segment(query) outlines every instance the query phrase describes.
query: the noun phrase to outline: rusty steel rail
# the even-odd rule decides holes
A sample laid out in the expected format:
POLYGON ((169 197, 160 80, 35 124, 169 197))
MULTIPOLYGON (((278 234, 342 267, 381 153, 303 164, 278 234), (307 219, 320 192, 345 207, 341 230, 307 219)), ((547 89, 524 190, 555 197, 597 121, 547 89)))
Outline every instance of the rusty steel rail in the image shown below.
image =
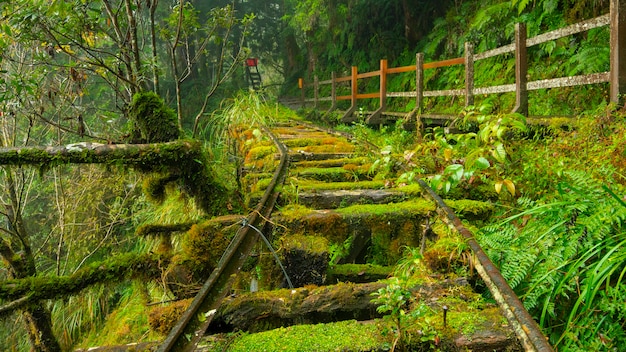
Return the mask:
POLYGON ((287 173, 289 161, 287 147, 272 133, 267 128, 262 127, 272 139, 279 150, 281 156, 279 165, 275 172, 272 180, 254 211, 248 215, 246 222, 249 226, 243 225, 232 240, 212 273, 193 300, 190 306, 172 329, 157 351, 161 352, 172 351, 192 351, 196 346, 206 331, 222 300, 229 291, 234 277, 239 271, 254 245, 257 243, 259 235, 254 228, 263 228, 275 205, 278 194, 275 190, 276 186, 283 183, 287 173))
POLYGON ((418 182, 423 191, 424 195, 433 200, 436 204, 438 214, 443 217, 447 224, 455 229, 459 234, 463 236, 472 250, 474 257, 474 264, 479 274, 491 292, 519 339, 526 351, 549 352, 554 352, 552 347, 538 325, 525 308, 499 271, 486 254, 468 229, 464 227, 460 220, 454 213, 434 191, 430 188, 426 182, 420 179, 418 182))

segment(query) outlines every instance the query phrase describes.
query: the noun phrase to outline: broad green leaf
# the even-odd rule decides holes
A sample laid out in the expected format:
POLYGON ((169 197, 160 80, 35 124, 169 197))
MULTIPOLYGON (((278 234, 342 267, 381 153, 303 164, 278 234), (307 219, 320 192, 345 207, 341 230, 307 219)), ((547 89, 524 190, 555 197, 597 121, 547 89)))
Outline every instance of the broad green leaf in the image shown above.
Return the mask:
POLYGON ((473 165, 475 170, 482 170, 486 169, 490 167, 490 163, 489 162, 486 158, 482 157, 478 157, 480 158, 476 159, 473 165))

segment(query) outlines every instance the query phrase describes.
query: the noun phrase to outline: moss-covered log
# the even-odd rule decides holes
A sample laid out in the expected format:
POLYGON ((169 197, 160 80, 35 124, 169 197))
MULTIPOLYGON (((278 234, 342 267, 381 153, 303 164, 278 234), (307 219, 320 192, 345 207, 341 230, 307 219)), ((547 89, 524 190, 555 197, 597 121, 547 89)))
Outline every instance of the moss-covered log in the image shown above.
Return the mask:
POLYGON ((54 165, 72 163, 80 164, 97 163, 127 165, 140 168, 147 171, 160 170, 164 167, 179 165, 182 161, 197 157, 201 152, 201 144, 196 141, 174 141, 176 142, 145 144, 103 144, 86 142, 71 144, 63 146, 41 146, 0 148, 0 165, 54 165))
MULTIPOLYGON (((323 323, 332 321, 353 319, 366 320, 383 316, 376 311, 377 305, 372 302, 372 294, 387 284, 382 282, 360 284, 342 283, 328 286, 287 289, 250 293, 228 298, 219 309, 212 323, 212 328, 216 330, 238 330, 254 332, 273 329, 277 327, 298 324, 323 323)), ((471 290, 465 279, 461 278, 454 280, 445 280, 439 283, 417 285, 411 288, 413 294, 418 295, 422 301, 436 306, 439 296, 453 292, 462 292, 467 295, 476 296, 471 290)))
MULTIPOLYGON (((114 257, 106 261, 94 263, 68 276, 46 277, 30 277, 22 279, 7 280, 0 282, 0 299, 9 301, 18 300, 28 297, 19 304, 13 306, 11 310, 15 309, 29 303, 44 299, 58 299, 77 293, 93 284, 100 283, 115 282, 130 278, 156 279, 161 277, 161 268, 166 267, 166 262, 170 259, 164 256, 152 254, 139 255, 130 253, 114 257)), ((4 310, 3 313, 8 313, 10 310, 4 310)))
POLYGON ((36 165, 45 169, 52 166, 63 164, 100 164, 130 166, 142 172, 158 172, 168 174, 167 180, 180 182, 183 188, 196 199, 198 206, 210 214, 216 215, 224 213, 224 205, 227 201, 228 193, 225 187, 214 178, 207 158, 200 142, 191 140, 184 140, 164 143, 146 144, 113 144, 79 143, 62 146, 44 146, 0 148, 0 165, 36 165))

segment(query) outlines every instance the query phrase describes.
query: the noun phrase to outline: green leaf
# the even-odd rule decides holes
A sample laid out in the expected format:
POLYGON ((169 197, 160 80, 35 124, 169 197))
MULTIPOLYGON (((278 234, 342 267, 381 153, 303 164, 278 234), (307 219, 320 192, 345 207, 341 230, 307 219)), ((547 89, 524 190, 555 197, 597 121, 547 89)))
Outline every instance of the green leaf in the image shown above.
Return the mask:
POLYGON ((492 152, 493 157, 499 162, 503 163, 507 160, 506 159, 507 154, 504 145, 501 143, 496 143, 492 152))
POLYGON ((473 165, 475 170, 484 170, 490 167, 490 163, 489 162, 486 158, 482 157, 478 157, 480 158, 476 159, 473 165))

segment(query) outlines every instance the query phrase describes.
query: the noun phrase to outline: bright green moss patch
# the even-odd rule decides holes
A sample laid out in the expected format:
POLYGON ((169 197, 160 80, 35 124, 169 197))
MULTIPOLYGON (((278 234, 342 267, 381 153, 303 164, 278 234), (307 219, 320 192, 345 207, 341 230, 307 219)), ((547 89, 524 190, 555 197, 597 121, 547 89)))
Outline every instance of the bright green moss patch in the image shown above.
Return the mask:
POLYGON ((251 148, 248 152, 245 159, 246 163, 249 163, 253 161, 262 159, 266 157, 267 156, 277 153, 276 147, 272 146, 256 146, 258 147, 251 148))
POLYGON ((327 167, 331 167, 335 166, 338 167, 349 164, 358 165, 366 164, 372 161, 368 158, 364 157, 358 157, 354 158, 343 158, 333 159, 317 160, 313 160, 299 161, 297 166, 303 168, 327 167))
POLYGON ((394 188, 401 192, 402 192, 409 196, 421 196, 422 190, 422 188, 417 183, 413 183, 413 184, 404 185, 394 188))
POLYGON ((351 168, 343 167, 333 167, 329 168, 310 168, 297 171, 297 177, 307 179, 311 179, 328 182, 340 182, 364 180, 368 178, 367 169, 356 167, 351 168))
POLYGON ((304 181, 299 181, 298 184, 300 190, 340 190, 369 189, 385 189, 385 181, 370 181, 348 182, 336 182, 330 183, 311 180, 306 180, 304 181))
POLYGON ((470 200, 445 200, 445 203, 458 215, 470 219, 486 219, 490 216, 494 209, 494 204, 480 201, 470 200))
POLYGON ((416 199, 404 202, 384 204, 361 204, 337 209, 336 212, 340 214, 364 214, 362 213, 373 215, 385 215, 391 213, 401 213, 401 215, 412 214, 427 214, 435 210, 435 206, 432 202, 422 199, 416 199))
POLYGON ((260 333, 244 335, 236 339, 227 351, 234 352, 264 351, 268 352, 277 351, 285 352, 330 351, 371 351, 382 350, 384 346, 389 343, 391 336, 383 337, 378 326, 374 324, 363 324, 351 320, 342 322, 323 324, 294 326, 285 328, 281 328, 260 333))
POLYGON ((294 204, 293 204, 283 207, 280 212, 281 216, 292 219, 296 219, 300 217, 305 216, 314 212, 315 211, 302 205, 294 204))

